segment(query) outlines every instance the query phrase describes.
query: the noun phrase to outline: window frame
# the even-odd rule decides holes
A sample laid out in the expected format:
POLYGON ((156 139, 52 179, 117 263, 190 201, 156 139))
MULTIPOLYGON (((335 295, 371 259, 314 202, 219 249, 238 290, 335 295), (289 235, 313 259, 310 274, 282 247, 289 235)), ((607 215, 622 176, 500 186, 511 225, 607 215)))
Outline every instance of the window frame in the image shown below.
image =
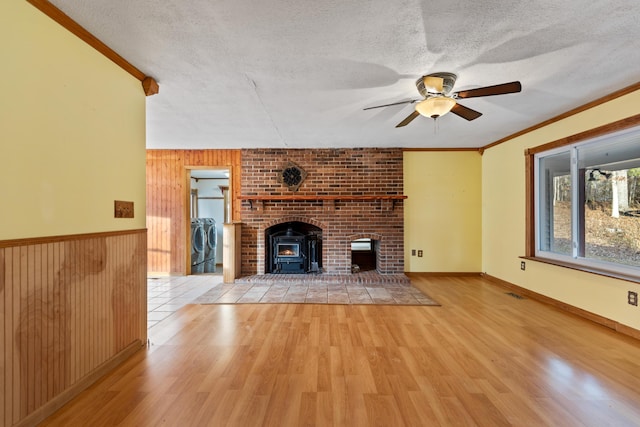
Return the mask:
MULTIPOLYGON (((586 142, 593 139, 636 127, 640 127, 640 114, 638 114, 618 121, 534 147, 525 150, 525 174, 526 190, 525 219, 526 223, 525 254, 524 258, 596 274, 604 275, 634 282, 640 284, 640 272, 638 268, 621 264, 610 263, 593 259, 583 259, 545 252, 542 256, 537 250, 538 244, 538 215, 537 208, 538 186, 536 182, 536 155, 544 153, 550 154, 574 145, 586 142)), ((578 227, 574 216, 585 214, 572 209, 572 228, 578 227)), ((572 168, 572 183, 579 182, 577 168, 572 168)), ((572 198, 577 201, 578 193, 578 188, 572 188, 572 198)))

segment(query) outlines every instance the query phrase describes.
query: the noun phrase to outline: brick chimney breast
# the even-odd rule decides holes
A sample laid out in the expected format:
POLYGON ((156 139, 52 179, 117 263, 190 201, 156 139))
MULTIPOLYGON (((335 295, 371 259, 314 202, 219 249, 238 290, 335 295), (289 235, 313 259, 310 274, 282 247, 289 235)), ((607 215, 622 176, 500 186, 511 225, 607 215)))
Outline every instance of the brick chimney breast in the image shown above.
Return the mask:
POLYGON ((402 196, 403 192, 403 156, 401 148, 348 148, 340 149, 242 149, 242 176, 241 181, 242 213, 242 275, 265 274, 266 228, 293 220, 322 227, 322 251, 323 271, 327 274, 351 274, 351 241, 357 238, 376 237, 376 270, 381 274, 400 274, 404 272, 404 224, 402 196), (257 210, 248 196, 259 198, 262 209, 257 210))

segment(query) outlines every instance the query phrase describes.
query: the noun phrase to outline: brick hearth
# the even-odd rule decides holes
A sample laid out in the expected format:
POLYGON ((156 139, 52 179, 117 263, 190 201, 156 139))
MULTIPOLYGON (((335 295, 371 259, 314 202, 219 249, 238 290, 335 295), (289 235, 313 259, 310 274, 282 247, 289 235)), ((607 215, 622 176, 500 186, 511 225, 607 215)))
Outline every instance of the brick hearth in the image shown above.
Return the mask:
POLYGON ((248 149, 242 151, 242 275, 265 274, 265 229, 277 224, 296 221, 314 225, 322 229, 322 264, 324 272, 330 274, 351 274, 350 242, 360 238, 370 238, 376 241, 377 259, 377 273, 382 274, 403 274, 404 269, 403 226, 403 203, 401 197, 403 193, 403 165, 401 149, 316 149, 300 150, 278 149, 248 149), (306 171, 306 178, 295 192, 278 179, 280 173, 291 161, 306 171))

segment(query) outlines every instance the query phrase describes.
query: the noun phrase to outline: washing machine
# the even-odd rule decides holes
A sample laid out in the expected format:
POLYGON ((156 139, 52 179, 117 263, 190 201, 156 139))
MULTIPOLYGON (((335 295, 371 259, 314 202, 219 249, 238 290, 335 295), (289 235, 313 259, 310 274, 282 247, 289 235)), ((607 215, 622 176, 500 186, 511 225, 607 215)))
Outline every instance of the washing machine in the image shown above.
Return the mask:
POLYGON ((191 221, 191 274, 199 274, 204 272, 204 265, 206 242, 206 236, 204 230, 204 225, 201 219, 197 218, 193 218, 191 221))
POLYGON ((203 218, 204 231, 206 238, 206 242, 204 258, 204 273, 214 273, 216 270, 216 256, 217 234, 216 223, 213 218, 203 218))

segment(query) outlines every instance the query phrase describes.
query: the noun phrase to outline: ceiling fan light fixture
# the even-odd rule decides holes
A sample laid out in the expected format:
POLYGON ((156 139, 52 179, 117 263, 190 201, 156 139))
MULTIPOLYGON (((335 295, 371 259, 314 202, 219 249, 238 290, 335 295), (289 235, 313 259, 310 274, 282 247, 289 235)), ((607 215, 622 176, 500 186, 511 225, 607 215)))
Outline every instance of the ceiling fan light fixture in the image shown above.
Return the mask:
POLYGON ((435 119, 444 115, 450 111, 456 104, 456 102, 453 98, 445 96, 440 96, 436 97, 430 97, 416 104, 415 109, 418 113, 426 117, 434 118, 435 119))

